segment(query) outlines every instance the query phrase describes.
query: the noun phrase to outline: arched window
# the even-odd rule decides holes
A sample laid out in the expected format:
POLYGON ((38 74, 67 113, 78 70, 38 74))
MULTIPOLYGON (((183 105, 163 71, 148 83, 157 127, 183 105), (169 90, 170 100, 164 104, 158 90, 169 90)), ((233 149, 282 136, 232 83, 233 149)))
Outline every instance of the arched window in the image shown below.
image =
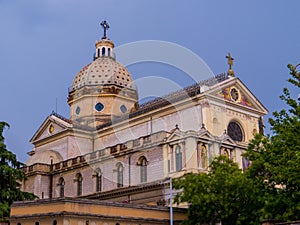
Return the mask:
POLYGON ((108 48, 108 56, 112 55, 111 54, 111 50, 112 49, 108 48))
POLYGON ((77 184, 77 196, 81 196, 82 194, 82 179, 83 181, 82 176, 79 172, 76 176, 77 184))
POLYGON ((147 182, 147 159, 143 156, 138 160, 138 164, 140 167, 140 177, 141 183, 147 182))
POLYGON ((118 163, 117 168, 117 187, 123 187, 123 165, 120 163, 118 163))
POLYGON ((57 220, 54 220, 53 223, 53 225, 57 225, 57 220))
POLYGON ((35 222, 35 225, 39 225, 39 222, 35 222))
POLYGON ((100 49, 98 47, 97 53, 97 57, 100 57, 100 49))
POLYGON ((177 144, 175 151, 175 157, 176 167, 176 171, 181 171, 182 167, 182 156, 181 147, 178 145, 177 144))
POLYGON ((96 172, 96 190, 97 192, 101 192, 102 188, 102 174, 100 169, 97 169, 96 172))
POLYGON ((62 177, 59 179, 59 183, 60 191, 59 189, 60 195, 60 197, 64 197, 65 186, 65 182, 63 178, 62 177))
POLYGON ((106 55, 105 54, 105 47, 102 47, 102 56, 106 55))
POLYGON ((233 121, 232 121, 228 124, 227 131, 229 136, 235 141, 239 141, 239 142, 243 141, 243 132, 241 127, 237 122, 233 121))

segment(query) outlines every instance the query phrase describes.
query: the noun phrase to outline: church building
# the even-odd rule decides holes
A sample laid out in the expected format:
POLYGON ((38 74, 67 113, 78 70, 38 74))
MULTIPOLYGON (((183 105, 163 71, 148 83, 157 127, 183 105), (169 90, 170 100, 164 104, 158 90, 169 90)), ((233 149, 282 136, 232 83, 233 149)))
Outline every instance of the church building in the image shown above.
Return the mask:
POLYGON ((233 58, 228 54, 229 69, 227 73, 223 73, 168 94, 140 104, 137 88, 131 75, 127 69, 116 60, 114 49, 114 42, 107 37, 106 32, 109 27, 106 21, 101 24, 104 28, 104 36, 96 42, 94 60, 82 68, 75 76, 71 86, 68 91, 68 103, 70 107, 70 116, 66 118, 54 112, 46 118, 30 140, 34 147, 29 153, 30 157, 23 169, 28 178, 22 185, 23 191, 34 193, 40 200, 78 198, 84 201, 106 200, 126 204, 145 204, 149 206, 159 206, 170 205, 170 195, 169 190, 170 178, 175 178, 191 172, 196 173, 206 172, 210 163, 216 156, 223 155, 231 159, 244 169, 248 166, 248 161, 241 156, 246 149, 249 142, 257 132, 263 132, 263 116, 267 114, 267 110, 262 104, 234 73, 232 68, 233 58))

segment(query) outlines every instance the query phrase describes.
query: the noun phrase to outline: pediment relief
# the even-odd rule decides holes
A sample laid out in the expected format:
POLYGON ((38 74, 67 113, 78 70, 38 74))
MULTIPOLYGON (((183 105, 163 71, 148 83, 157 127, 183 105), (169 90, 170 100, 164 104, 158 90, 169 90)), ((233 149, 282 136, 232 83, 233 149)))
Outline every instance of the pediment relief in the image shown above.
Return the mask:
POLYGON ((224 83, 211 89, 207 94, 224 100, 225 102, 229 102, 257 110, 263 113, 263 114, 267 114, 268 112, 266 108, 263 105, 252 93, 238 78, 235 78, 224 83))
POLYGON ((228 101, 234 102, 241 105, 247 106, 252 108, 254 107, 253 104, 241 89, 235 86, 229 86, 231 87, 226 87, 221 89, 217 94, 221 97, 228 101))

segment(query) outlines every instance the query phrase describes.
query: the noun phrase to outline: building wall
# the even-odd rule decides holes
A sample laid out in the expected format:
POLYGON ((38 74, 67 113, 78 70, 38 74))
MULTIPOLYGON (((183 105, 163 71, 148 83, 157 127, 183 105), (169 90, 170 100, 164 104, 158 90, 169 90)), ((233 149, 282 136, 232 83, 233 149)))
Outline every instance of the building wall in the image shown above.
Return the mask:
MULTIPOLYGON (((98 225, 117 225, 115 224, 124 225, 143 225, 170 224, 170 217, 169 208, 165 207, 154 207, 138 205, 131 205, 125 204, 95 201, 93 200, 60 199, 51 201, 43 200, 28 202, 19 202, 12 204, 11 213, 10 225, 16 225, 19 223, 22 225, 31 225, 37 222, 41 225, 47 224, 51 225, 56 223, 58 225, 68 225, 72 224, 83 225, 91 225, 89 224, 98 225)), ((186 209, 178 209, 174 208, 173 215, 174 224, 178 224, 186 218, 186 209)))

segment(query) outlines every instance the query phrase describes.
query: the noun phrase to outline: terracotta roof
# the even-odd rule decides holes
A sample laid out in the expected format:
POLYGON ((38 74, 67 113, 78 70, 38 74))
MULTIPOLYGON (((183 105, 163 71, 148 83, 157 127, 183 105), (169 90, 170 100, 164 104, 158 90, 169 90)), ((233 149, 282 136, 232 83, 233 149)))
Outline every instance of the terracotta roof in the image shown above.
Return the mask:
POLYGON ((61 115, 53 111, 52 112, 50 115, 51 117, 52 115, 70 124, 72 124, 72 120, 68 119, 61 115))

